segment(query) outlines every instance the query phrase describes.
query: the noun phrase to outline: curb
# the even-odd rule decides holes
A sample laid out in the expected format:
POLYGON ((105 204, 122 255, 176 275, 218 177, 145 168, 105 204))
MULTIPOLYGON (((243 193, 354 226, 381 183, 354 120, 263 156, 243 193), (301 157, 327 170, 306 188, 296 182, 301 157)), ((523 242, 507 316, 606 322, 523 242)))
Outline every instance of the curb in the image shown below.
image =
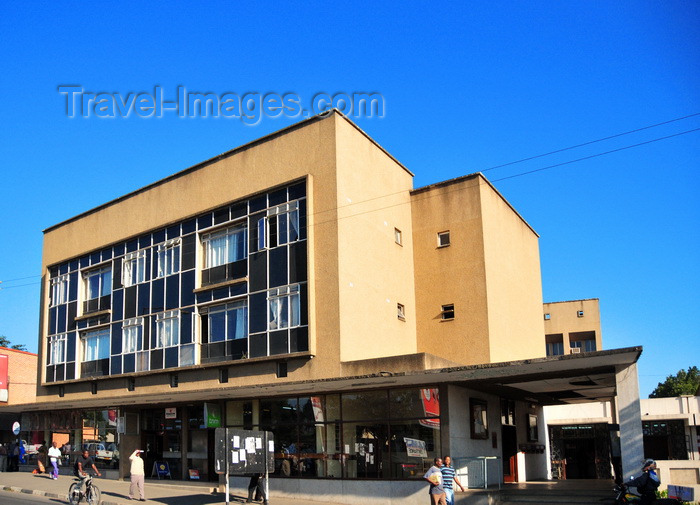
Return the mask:
MULTIPOLYGON (((13 486, 3 486, 0 490, 8 492, 28 494, 32 495, 41 496, 68 501, 68 494, 60 494, 49 492, 44 491, 27 489, 13 486)), ((119 503, 101 500, 100 505, 123 505, 119 503)))

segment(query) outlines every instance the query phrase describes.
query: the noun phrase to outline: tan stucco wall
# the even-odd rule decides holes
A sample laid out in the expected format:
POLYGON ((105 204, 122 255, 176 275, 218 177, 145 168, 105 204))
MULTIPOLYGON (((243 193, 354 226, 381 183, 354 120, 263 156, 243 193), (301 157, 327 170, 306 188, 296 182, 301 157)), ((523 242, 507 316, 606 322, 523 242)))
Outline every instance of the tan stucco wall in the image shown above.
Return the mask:
POLYGON ((417 190, 412 195, 412 208, 414 253, 416 265, 415 275, 418 351, 430 353, 464 364, 487 363, 489 359, 486 277, 479 182, 480 178, 475 176, 455 182, 417 190), (455 309, 455 320, 445 321, 441 320, 441 306, 454 303, 455 309), (437 233, 450 230, 450 246, 438 248, 437 233))
POLYGON ((590 299, 567 301, 543 303, 543 314, 550 314, 550 320, 544 320, 545 335, 558 334, 563 334, 564 352, 568 354, 569 336, 572 333, 594 331, 596 338, 596 350, 603 350, 599 302, 599 298, 590 299), (584 311, 584 317, 578 317, 577 314, 580 309, 584 311))
POLYGON ((36 395, 36 383, 37 355, 32 353, 6 348, 0 348, 0 354, 8 356, 8 403, 0 402, 0 413, 3 406, 9 406, 34 402, 36 395))
POLYGON ((543 318, 541 313, 542 295, 538 236, 491 185, 482 178, 480 187, 483 220, 489 331, 489 362, 499 362, 517 360, 540 356, 545 345, 543 318))
POLYGON ((410 196, 412 176, 348 122, 337 115, 336 127, 337 139, 338 264, 340 303, 340 354, 342 362, 411 353, 416 353, 416 316, 414 296, 412 230, 410 196), (405 306, 406 318, 400 321, 397 315, 397 302, 405 306), (395 243, 394 228, 401 230, 403 246, 395 243))

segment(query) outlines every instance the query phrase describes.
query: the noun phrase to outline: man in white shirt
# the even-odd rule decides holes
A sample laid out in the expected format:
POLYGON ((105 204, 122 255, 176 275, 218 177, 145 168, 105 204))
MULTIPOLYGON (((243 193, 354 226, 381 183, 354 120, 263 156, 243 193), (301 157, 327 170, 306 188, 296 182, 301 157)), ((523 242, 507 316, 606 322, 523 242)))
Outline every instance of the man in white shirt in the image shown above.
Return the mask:
POLYGON ((57 479, 59 474, 59 468, 58 470, 59 461, 62 456, 60 449, 57 446, 57 442, 53 440, 51 448, 49 448, 48 453, 49 461, 53 467, 50 473, 53 480, 57 479))
POLYGON ((131 465, 130 471, 131 481, 129 495, 129 499, 134 500, 138 499, 141 501, 146 501, 145 497, 144 486, 145 473, 144 470, 144 463, 141 455, 144 451, 136 449, 129 458, 131 465), (135 498, 135 490, 137 487, 139 494, 139 498, 135 498))

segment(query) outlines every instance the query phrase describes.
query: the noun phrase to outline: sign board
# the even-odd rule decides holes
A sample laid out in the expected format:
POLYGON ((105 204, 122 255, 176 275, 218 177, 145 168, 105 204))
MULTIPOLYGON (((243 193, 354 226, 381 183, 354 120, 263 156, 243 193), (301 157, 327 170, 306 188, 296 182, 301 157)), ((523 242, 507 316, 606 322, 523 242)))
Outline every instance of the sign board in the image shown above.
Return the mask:
POLYGON ((14 435, 19 435, 20 431, 20 423, 18 422, 14 422, 12 426, 12 431, 14 435))
POLYGON ((4 402, 8 401, 8 355, 0 355, 0 401, 4 402))
MULTIPOLYGON (((419 395, 420 394, 425 416, 429 417, 440 418, 439 390, 436 388, 427 388, 425 389, 420 389, 419 395)), ((440 429, 439 419, 423 419, 418 422, 424 426, 434 429, 440 429)))
POLYGON ((425 441, 404 437, 408 457, 412 457, 427 458, 427 452, 426 445, 425 441))
POLYGON ((200 476, 199 471, 198 469, 188 469, 190 481, 191 480, 200 480, 200 476))
POLYGON ((694 502, 694 488, 690 487, 673 485, 668 485, 668 497, 677 499, 686 502, 694 502))
POLYGON ((221 414, 220 405, 213 403, 204 403, 204 409, 205 423, 207 428, 217 428, 221 427, 221 414))
POLYGON ((159 479, 167 477, 173 479, 170 472, 169 465, 167 461, 155 461, 152 471, 151 477, 157 476, 159 479))
POLYGON ((165 419, 176 419, 177 417, 177 408, 165 408, 165 419))
POLYGON ((216 442, 215 449, 215 470, 217 474, 225 474, 228 466, 228 475, 238 475, 256 473, 270 473, 274 471, 274 437, 272 432, 247 430, 232 428, 216 428, 215 433, 216 442))

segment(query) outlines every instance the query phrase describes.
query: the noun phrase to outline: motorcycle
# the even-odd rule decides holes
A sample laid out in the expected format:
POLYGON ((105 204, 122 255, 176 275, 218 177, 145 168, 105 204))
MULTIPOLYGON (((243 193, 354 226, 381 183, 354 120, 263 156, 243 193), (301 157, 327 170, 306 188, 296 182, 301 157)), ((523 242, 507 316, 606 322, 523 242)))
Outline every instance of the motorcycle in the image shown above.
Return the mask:
MULTIPOLYGON (((625 483, 614 486, 615 500, 615 505, 638 505, 641 501, 641 496, 629 492, 629 488, 625 483)), ((683 505, 685 502, 672 498, 658 498, 653 501, 651 505, 683 505)))

